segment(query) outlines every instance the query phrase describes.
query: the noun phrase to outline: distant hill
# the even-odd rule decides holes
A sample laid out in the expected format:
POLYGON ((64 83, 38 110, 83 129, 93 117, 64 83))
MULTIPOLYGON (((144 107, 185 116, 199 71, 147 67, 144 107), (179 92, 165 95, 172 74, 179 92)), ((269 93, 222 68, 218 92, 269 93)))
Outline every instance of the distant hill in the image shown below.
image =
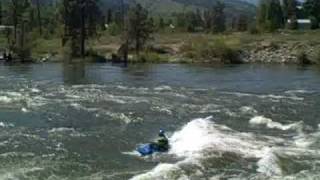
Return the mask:
MULTIPOLYGON (((198 9, 206 9, 211 7, 219 0, 135 0, 137 2, 141 4, 151 12, 155 16, 167 16, 172 14, 172 13, 198 9)), ((256 11, 256 7, 254 4, 258 0, 225 0, 226 8, 226 12, 228 16, 233 15, 237 15, 243 13, 250 15, 254 15, 256 11)), ((103 5, 103 7, 108 8, 117 9, 121 4, 122 0, 100 0, 103 5)), ((132 3, 135 1, 133 0, 123 0, 127 5, 132 3)))
MULTIPOLYGON (((122 2, 124 3, 126 7, 135 2, 137 2, 141 4, 151 12, 153 16, 168 16, 173 13, 186 11, 190 10, 201 9, 206 9, 211 7, 219 0, 99 0, 101 4, 101 8, 103 12, 107 12, 108 9, 112 9, 115 10, 120 9, 122 2)), ((226 5, 226 10, 227 16, 236 16, 241 13, 250 15, 251 17, 255 15, 256 9, 256 5, 259 0, 223 0, 226 5)), ((42 0, 42 3, 46 3, 54 2, 60 0, 42 0)))

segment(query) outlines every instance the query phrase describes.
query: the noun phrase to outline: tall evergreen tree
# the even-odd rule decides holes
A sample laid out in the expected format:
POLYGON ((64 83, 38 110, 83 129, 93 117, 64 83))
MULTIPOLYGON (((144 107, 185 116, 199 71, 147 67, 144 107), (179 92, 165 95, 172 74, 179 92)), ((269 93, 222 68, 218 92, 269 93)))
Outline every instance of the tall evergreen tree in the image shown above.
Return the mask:
POLYGON ((277 29, 282 28, 284 25, 284 20, 282 8, 279 0, 262 0, 260 3, 258 10, 257 17, 257 23, 258 25, 262 30, 273 31, 277 29))
POLYGON ((108 9, 107 16, 107 24, 110 25, 113 21, 113 17, 112 10, 110 9, 108 9))
POLYGON ((242 14, 241 14, 238 19, 237 28, 238 31, 246 31, 248 27, 248 17, 246 15, 242 14))
POLYGON ((128 40, 130 44, 134 44, 134 46, 136 53, 136 54, 138 58, 140 52, 143 48, 146 43, 151 37, 151 35, 153 31, 153 26, 151 23, 147 10, 143 8, 140 4, 136 4, 132 9, 130 9, 128 17, 128 30, 127 34, 128 40))
POLYGON ((41 8, 40 1, 38 0, 36 0, 37 15, 38 22, 38 26, 40 35, 42 35, 42 23, 41 12, 41 8))
POLYGON ((63 0, 62 15, 63 13, 62 19, 64 26, 63 46, 66 42, 70 41, 71 45, 71 56, 79 56, 83 57, 87 54, 85 49, 87 39, 96 35, 97 26, 100 24, 99 22, 101 14, 99 9, 97 0, 63 0))
POLYGON ((307 15, 311 17, 312 16, 316 18, 319 23, 320 21, 320 0, 306 0, 305 4, 304 2, 303 8, 307 15))
POLYGON ((2 1, 0 1, 0 26, 3 22, 2 21, 3 16, 2 5, 2 1))
POLYGON ((225 22, 226 24, 225 12, 224 14, 225 5, 222 1, 218 1, 213 7, 211 13, 211 20, 212 26, 211 24, 212 32, 216 33, 223 32, 225 31, 226 27, 225 22))
POLYGON ((164 20, 161 16, 159 19, 159 22, 158 27, 161 31, 162 30, 164 29, 166 25, 164 20))

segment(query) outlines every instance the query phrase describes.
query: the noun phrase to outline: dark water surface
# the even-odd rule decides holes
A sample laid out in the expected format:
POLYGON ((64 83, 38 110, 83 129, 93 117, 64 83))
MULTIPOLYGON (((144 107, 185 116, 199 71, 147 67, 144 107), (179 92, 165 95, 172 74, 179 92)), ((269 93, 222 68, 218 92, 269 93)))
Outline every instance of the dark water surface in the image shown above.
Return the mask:
POLYGON ((306 67, 271 65, 250 65, 213 67, 190 65, 136 65, 125 68, 106 64, 37 64, 27 65, 0 66, 0 179, 36 179, 91 179, 152 179, 203 180, 226 179, 320 179, 320 69, 316 67, 306 67), (145 158, 138 157, 134 151, 137 144, 154 140, 160 127, 166 129, 170 137, 171 149, 168 153, 145 158))

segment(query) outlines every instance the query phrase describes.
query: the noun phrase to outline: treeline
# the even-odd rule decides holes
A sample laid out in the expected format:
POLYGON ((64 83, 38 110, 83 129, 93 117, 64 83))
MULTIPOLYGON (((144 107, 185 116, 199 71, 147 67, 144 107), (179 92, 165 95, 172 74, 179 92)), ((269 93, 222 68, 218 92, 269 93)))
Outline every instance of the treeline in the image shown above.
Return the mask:
POLYGON ((140 51, 144 49, 146 42, 150 39, 153 32, 160 31, 178 31, 214 33, 222 33, 226 31, 247 31, 248 29, 253 32, 264 31, 273 31, 284 28, 294 29, 298 29, 298 19, 310 19, 312 23, 310 27, 314 29, 319 28, 320 14, 320 0, 307 0, 302 4, 295 0, 261 0, 258 6, 256 17, 250 17, 245 13, 232 16, 227 16, 225 12, 225 5, 222 1, 218 1, 210 7, 203 9, 191 10, 172 14, 171 16, 165 18, 151 16, 147 9, 138 4, 134 4, 129 7, 122 2, 119 9, 102 9, 99 0, 61 0, 48 2, 40 0, 0 0, 0 24, 6 25, 6 29, 1 31, 7 38, 8 49, 22 59, 29 57, 31 52, 32 44, 36 39, 41 38, 47 39, 54 38, 60 38, 66 54, 73 57, 85 57, 91 53, 86 46, 89 39, 97 37, 105 32, 115 35, 121 36, 122 45, 118 52, 126 59, 129 51, 134 51, 138 57, 140 51))
MULTIPOLYGON (((86 47, 88 40, 98 36, 99 32, 105 31, 108 27, 107 23, 111 23, 112 19, 111 11, 105 15, 99 6, 99 0, 61 0, 51 4, 43 3, 39 0, 6 0, 0 2, 0 23, 6 26, 5 30, 1 32, 7 37, 7 48, 19 58, 24 60, 30 57, 32 42, 39 38, 43 38, 47 39, 60 37, 61 43, 65 50, 65 54, 74 57, 85 57, 90 53, 86 47)), ((118 33, 121 34, 123 41, 123 53, 127 55, 132 46, 138 55, 145 43, 149 38, 154 28, 152 20, 149 16, 148 11, 137 3, 128 10, 124 8, 117 18, 117 22, 120 26, 118 33)))
POLYGON ((320 14, 320 0, 307 0, 302 4, 295 0, 281 0, 283 1, 275 0, 261 0, 258 8, 257 15, 257 27, 261 30, 270 31, 274 31, 278 29, 284 28, 293 29, 291 30, 298 29, 298 19, 308 19, 311 21, 310 28, 315 29, 319 28, 320 14))

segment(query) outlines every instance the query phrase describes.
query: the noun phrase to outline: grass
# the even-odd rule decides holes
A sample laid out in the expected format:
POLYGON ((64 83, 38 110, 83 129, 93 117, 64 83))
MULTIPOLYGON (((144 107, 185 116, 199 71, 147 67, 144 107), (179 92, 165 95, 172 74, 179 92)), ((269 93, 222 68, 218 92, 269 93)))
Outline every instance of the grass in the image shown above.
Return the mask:
MULTIPOLYGON (((320 30, 294 31, 285 30, 283 31, 274 33, 252 34, 247 32, 237 33, 211 34, 201 33, 171 32, 160 32, 153 35, 152 44, 167 50, 170 50, 168 54, 162 54, 150 51, 142 52, 141 56, 145 61, 152 62, 177 62, 171 59, 180 59, 177 61, 194 62, 201 62, 206 61, 213 62, 218 61, 227 62, 231 62, 230 59, 237 59, 236 57, 240 50, 253 49, 257 48, 257 45, 267 42, 275 48, 284 44, 288 44, 294 48, 293 51, 297 51, 296 54, 299 55, 299 51, 308 52, 306 48, 313 47, 319 50, 314 54, 308 56, 312 57, 311 60, 316 61, 320 64, 320 30)), ((112 36, 107 32, 102 32, 98 38, 88 41, 87 48, 97 52, 99 55, 107 57, 114 53, 116 53, 122 42, 120 35, 116 36, 112 36)), ((34 38, 32 44, 32 56, 38 58, 47 54, 59 54, 64 51, 61 45, 60 37, 51 37, 50 39, 34 38)), ((0 49, 6 47, 6 38, 0 34, 0 49)))
POLYGON ((221 37, 212 39, 199 36, 197 39, 192 39, 192 41, 186 42, 181 46, 180 51, 185 57, 196 60, 194 61, 197 62, 208 62, 213 63, 211 62, 233 63, 241 63, 239 60, 239 52, 237 48, 239 42, 237 41, 227 41, 223 36, 221 37))

